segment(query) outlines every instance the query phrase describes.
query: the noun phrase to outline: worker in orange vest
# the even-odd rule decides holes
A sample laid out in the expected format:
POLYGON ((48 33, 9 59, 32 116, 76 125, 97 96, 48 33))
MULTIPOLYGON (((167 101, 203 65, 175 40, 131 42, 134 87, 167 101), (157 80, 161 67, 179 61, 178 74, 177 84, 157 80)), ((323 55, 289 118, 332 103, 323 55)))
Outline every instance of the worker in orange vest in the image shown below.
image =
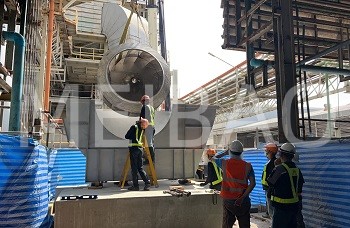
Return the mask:
POLYGON ((218 165, 220 166, 220 158, 227 154, 231 156, 227 159, 222 161, 223 178, 220 196, 223 198, 223 221, 222 228, 231 228, 237 219, 239 223, 239 227, 243 228, 250 227, 250 211, 251 205, 249 195, 255 186, 256 184, 254 171, 252 165, 241 158, 243 150, 243 146, 241 142, 235 139, 230 145, 228 150, 224 153, 215 156, 218 165))

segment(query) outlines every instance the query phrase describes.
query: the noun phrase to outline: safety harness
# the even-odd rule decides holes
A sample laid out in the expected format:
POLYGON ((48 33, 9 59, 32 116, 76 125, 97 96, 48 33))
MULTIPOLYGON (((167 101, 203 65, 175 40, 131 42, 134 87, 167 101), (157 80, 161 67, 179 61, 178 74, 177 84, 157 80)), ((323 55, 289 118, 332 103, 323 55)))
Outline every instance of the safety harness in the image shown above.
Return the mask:
POLYGON ((297 185, 299 182, 299 169, 297 168, 290 168, 284 163, 282 163, 283 167, 286 169, 289 176, 290 181, 291 185, 292 195, 293 193, 293 198, 288 198, 286 199, 271 195, 271 201, 272 201, 284 204, 288 204, 297 203, 299 200, 296 187, 294 186, 293 177, 297 177, 297 185))
POLYGON ((133 142, 131 139, 131 143, 129 145, 130 147, 134 146, 141 147, 143 146, 142 140, 143 132, 145 131, 141 130, 140 136, 138 137, 139 132, 139 128, 138 125, 134 125, 136 130, 135 141, 137 142, 133 142))
POLYGON ((214 162, 211 163, 213 164, 217 179, 218 180, 216 180, 211 183, 212 185, 216 185, 222 182, 223 178, 222 176, 222 172, 221 168, 217 167, 216 163, 214 162))
POLYGON ((149 108, 150 114, 151 121, 150 119, 149 124, 149 125, 154 126, 154 122, 155 112, 154 108, 150 105, 145 105, 149 108))

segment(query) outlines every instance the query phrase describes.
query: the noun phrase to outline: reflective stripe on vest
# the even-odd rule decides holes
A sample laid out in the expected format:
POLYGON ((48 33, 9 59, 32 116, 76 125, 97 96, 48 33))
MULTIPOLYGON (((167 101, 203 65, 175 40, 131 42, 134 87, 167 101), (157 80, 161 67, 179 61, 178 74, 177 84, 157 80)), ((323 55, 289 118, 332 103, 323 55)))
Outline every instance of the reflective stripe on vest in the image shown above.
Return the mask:
POLYGON ((284 163, 282 163, 282 164, 287 171, 288 173, 291 185, 291 189, 293 196, 293 198, 284 199, 272 195, 271 197, 271 201, 277 202, 279 203, 286 204, 297 203, 299 200, 296 187, 294 185, 293 177, 297 176, 297 185, 298 187, 299 179, 299 169, 297 168, 290 168, 284 163))
POLYGON ((224 160, 223 163, 223 179, 222 184, 221 191, 220 195, 224 198, 231 199, 235 199, 241 197, 245 190, 247 189, 248 185, 248 175, 250 171, 251 167, 250 164, 242 160, 230 159, 228 160, 224 160))
POLYGON ((136 136, 135 134, 136 143, 132 143, 132 139, 131 142, 129 145, 130 146, 134 146, 141 147, 143 146, 142 139, 143 134, 143 130, 142 129, 139 137, 138 139, 138 136, 139 130, 138 125, 134 125, 136 129, 136 136))
POLYGON ((261 180, 261 184, 264 186, 268 187, 268 182, 266 180, 266 172, 267 164, 265 164, 263 171, 263 175, 261 180))
POLYGON ((150 119, 152 120, 149 121, 149 125, 154 126, 154 122, 155 112, 154 108, 150 105, 145 105, 149 108, 150 114, 150 119))
POLYGON ((216 163, 211 161, 209 161, 213 164, 217 179, 218 180, 216 180, 211 183, 212 185, 216 185, 222 182, 223 178, 222 176, 222 172, 221 168, 217 167, 216 163))

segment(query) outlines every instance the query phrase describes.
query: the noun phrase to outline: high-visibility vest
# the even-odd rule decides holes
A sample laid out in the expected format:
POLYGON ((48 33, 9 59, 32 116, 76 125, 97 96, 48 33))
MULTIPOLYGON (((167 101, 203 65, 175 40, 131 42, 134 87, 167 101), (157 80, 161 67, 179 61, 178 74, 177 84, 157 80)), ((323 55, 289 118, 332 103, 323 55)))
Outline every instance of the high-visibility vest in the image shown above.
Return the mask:
POLYGON ((281 198, 277 196, 273 195, 271 197, 271 201, 278 202, 276 203, 288 204, 297 203, 299 200, 297 193, 297 189, 299 181, 299 169, 297 168, 290 168, 284 163, 282 163, 283 167, 287 170, 290 181, 291 186, 292 198, 281 198), (297 178, 297 186, 294 186, 293 176, 297 178))
POLYGON ((216 185, 222 182, 223 178, 222 176, 222 172, 221 168, 218 167, 215 162, 210 161, 208 161, 212 163, 216 174, 217 180, 216 180, 211 183, 212 185, 216 185))
POLYGON ((266 178, 267 172, 266 174, 267 164, 269 163, 265 164, 265 165, 263 169, 263 173, 261 181, 261 184, 266 187, 268 187, 268 182, 266 180, 267 176, 266 178))
POLYGON ((248 175, 251 169, 251 165, 243 160, 239 160, 231 158, 231 159, 225 160, 224 159, 222 164, 223 170, 223 179, 222 184, 220 196, 224 198, 227 199, 236 199, 242 196, 245 190, 247 189, 248 185, 248 175))
POLYGON ((148 108, 150 112, 150 116, 149 125, 154 126, 155 111, 153 107, 154 106, 148 105, 145 106, 148 107, 148 108))
POLYGON ((134 143, 133 140, 130 140, 129 147, 135 146, 139 147, 143 147, 142 138, 144 130, 141 130, 140 136, 138 138, 139 132, 139 128, 137 124, 135 125, 134 125, 136 130, 135 139, 136 139, 134 143))

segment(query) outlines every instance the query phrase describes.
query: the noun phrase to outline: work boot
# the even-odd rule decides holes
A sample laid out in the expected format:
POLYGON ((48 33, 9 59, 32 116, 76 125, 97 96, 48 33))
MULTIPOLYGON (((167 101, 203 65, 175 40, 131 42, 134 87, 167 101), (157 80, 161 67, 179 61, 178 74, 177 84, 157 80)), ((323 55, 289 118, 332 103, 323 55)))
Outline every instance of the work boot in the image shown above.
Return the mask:
POLYGON ((130 191, 139 191, 139 187, 132 186, 127 189, 130 191))
POLYGON ((149 191, 150 189, 150 184, 145 184, 144 189, 144 191, 149 191))

